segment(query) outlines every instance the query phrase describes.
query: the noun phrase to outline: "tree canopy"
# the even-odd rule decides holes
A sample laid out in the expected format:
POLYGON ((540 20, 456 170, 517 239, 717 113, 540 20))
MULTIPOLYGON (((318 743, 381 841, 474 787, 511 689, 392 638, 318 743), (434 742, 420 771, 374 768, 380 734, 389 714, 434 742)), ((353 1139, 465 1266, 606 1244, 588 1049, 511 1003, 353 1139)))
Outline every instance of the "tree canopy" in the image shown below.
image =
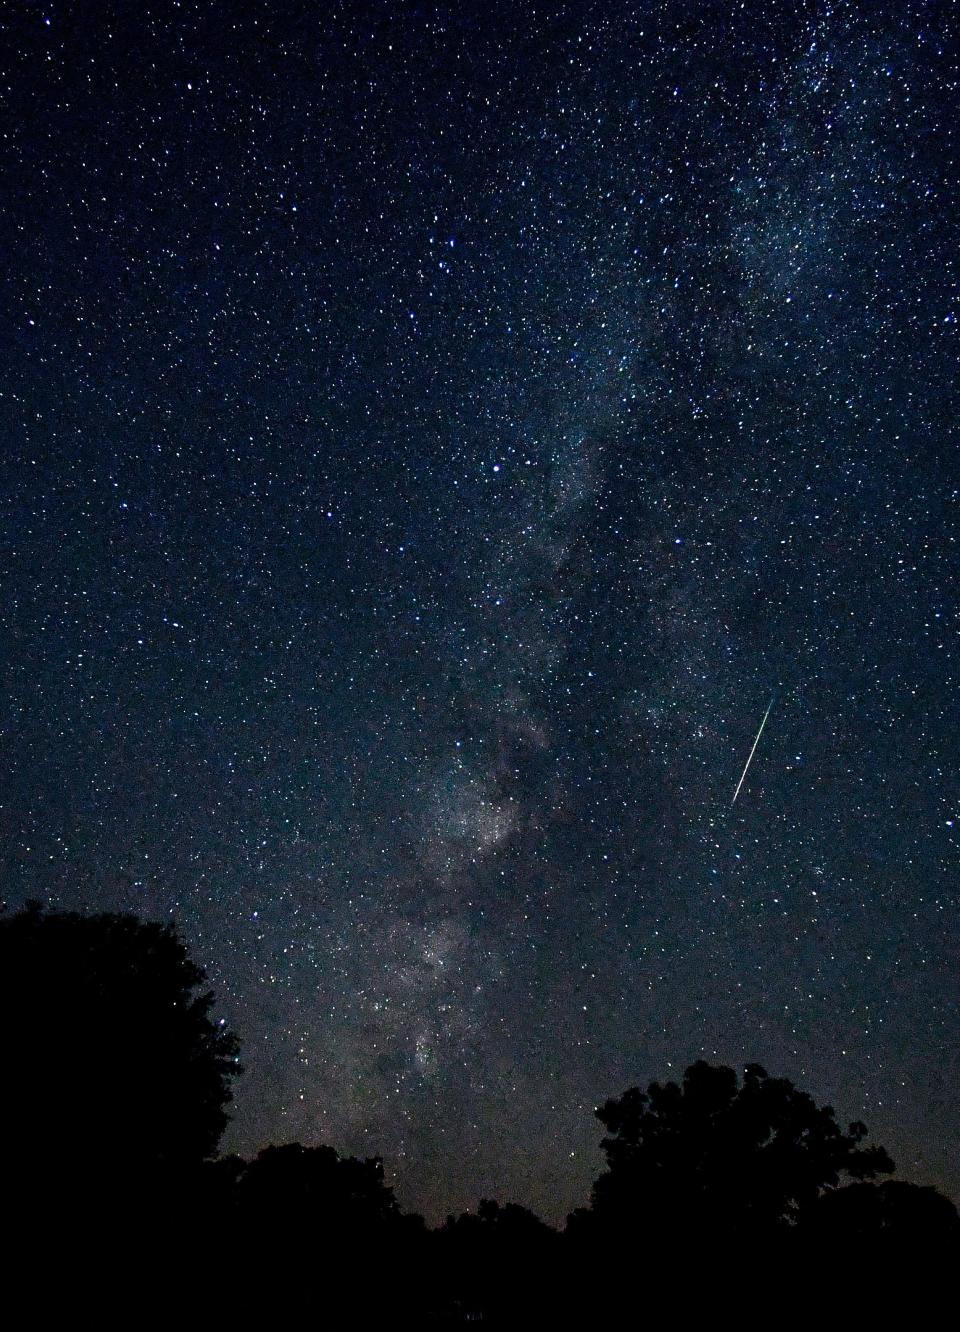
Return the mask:
POLYGON ((824 1193, 804 1219, 805 1229, 812 1237, 844 1246, 857 1241, 894 1241, 904 1246, 937 1245, 944 1241, 960 1242, 960 1218, 953 1203, 935 1188, 897 1180, 887 1180, 877 1185, 858 1183, 824 1193))
POLYGON ((15 1154, 21 1185, 34 1195, 45 1187, 95 1189, 98 1196, 123 1180, 179 1176, 214 1153, 225 1125, 232 1080, 239 1072, 237 1039, 211 1016, 212 994, 203 988, 206 974, 190 958, 173 925, 145 922, 131 915, 48 912, 35 905, 0 919, 0 1013, 7 1090, 0 1104, 0 1127, 7 1150, 15 1154))
POLYGON ((5 1146, 4 1199, 8 1215, 35 1222, 27 1234, 48 1236, 51 1217, 73 1245, 89 1216, 94 1237, 157 1237, 180 1233, 197 1252, 219 1246, 223 1260, 322 1270, 329 1289, 344 1284, 365 1318, 432 1308, 455 1322, 485 1314, 495 1319, 596 1321, 598 1308, 634 1307, 637 1254, 665 1289, 667 1265, 649 1261, 669 1250, 684 1272, 735 1246, 753 1264, 761 1245, 773 1240, 791 1261, 810 1247, 837 1254, 858 1241, 897 1249, 956 1247, 960 1237, 957 1208, 935 1189, 897 1181, 872 1182, 894 1170, 885 1149, 865 1144, 866 1127, 857 1121, 841 1128, 832 1109, 753 1063, 742 1073, 700 1061, 690 1066, 680 1080, 632 1088, 598 1108, 607 1167, 594 1184, 589 1207, 573 1213, 562 1236, 525 1208, 491 1200, 429 1232, 420 1216, 402 1213, 379 1159, 342 1156, 330 1146, 270 1145, 248 1162, 237 1156, 214 1159, 238 1067, 236 1038, 211 1016, 213 997, 173 926, 112 914, 84 916, 32 907, 0 918, 0 1033, 7 1077, 0 1117, 5 1146))
POLYGON ((769 1235, 799 1222, 824 1192, 836 1189, 844 1179, 863 1181, 893 1171, 893 1163, 882 1147, 861 1146, 867 1128, 857 1122, 842 1130, 831 1107, 821 1107, 785 1079, 772 1078, 757 1064, 748 1065, 741 1082, 733 1069, 700 1061, 687 1069, 681 1082, 652 1083, 645 1093, 634 1087, 595 1112, 609 1134, 601 1141, 609 1169, 594 1184, 590 1209, 571 1218, 574 1231, 592 1226, 625 1234, 644 1231, 662 1237, 682 1234, 687 1242, 723 1235, 769 1235))
POLYGON ((274 1230, 308 1232, 315 1236, 353 1236, 385 1231, 401 1217, 392 1189, 385 1183, 383 1161, 378 1157, 363 1159, 341 1156, 330 1146, 309 1147, 293 1143, 265 1148, 249 1163, 239 1163, 234 1188, 235 1210, 245 1220, 263 1220, 274 1230))

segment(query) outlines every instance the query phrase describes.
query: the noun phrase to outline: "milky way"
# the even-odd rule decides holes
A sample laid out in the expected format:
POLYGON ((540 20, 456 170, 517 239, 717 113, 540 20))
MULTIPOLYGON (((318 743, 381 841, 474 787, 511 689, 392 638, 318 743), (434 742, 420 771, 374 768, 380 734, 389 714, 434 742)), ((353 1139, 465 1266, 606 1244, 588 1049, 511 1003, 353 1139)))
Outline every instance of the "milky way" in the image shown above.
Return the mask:
POLYGON ((908 1177, 958 1193, 957 620, 957 18, 947 3, 467 4, 7 6, 0 20, 2 95, 2 713, 0 796, 5 899, 176 917, 244 1046, 228 1149, 295 1139, 385 1157, 403 1203, 436 1217, 491 1195, 532 1205, 553 1221, 584 1200, 599 1163, 595 1103, 700 1058, 764 1064, 869 1125, 908 1177), (778 700, 733 809, 729 800, 771 695, 778 700))

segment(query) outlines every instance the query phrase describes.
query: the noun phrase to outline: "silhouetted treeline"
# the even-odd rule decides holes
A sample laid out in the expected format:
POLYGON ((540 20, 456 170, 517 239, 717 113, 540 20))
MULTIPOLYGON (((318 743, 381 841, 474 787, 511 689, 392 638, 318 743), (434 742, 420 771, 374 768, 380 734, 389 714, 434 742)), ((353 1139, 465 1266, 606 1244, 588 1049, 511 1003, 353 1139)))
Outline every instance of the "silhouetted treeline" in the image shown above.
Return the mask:
POLYGON ((4 1146, 3 1213, 23 1242, 49 1257, 59 1245, 96 1244, 106 1256, 137 1245, 152 1257, 169 1245, 203 1263, 205 1254, 275 1272, 310 1271, 333 1302, 346 1298, 356 1317, 417 1319, 423 1327, 483 1321, 491 1325, 588 1326, 601 1309, 631 1309, 639 1270, 652 1289, 710 1270, 738 1270, 771 1262, 809 1271, 811 1262, 856 1252, 898 1258, 910 1252, 960 1254, 960 1220, 952 1202, 934 1189, 888 1179, 894 1165, 883 1147, 867 1145, 863 1123, 841 1128, 830 1108, 753 1064, 742 1073, 698 1061, 679 1081, 630 1089, 598 1108, 606 1165, 588 1201, 557 1232, 523 1207, 490 1200, 430 1231, 419 1216, 402 1214, 379 1161, 341 1157, 331 1146, 269 1145, 250 1161, 216 1155, 238 1062, 238 1041, 211 1016, 212 997, 174 928, 119 915, 52 913, 33 905, 0 919, 0 998, 5 1079, 0 1114, 4 1146))
POLYGON ((15 1198, 21 1225, 45 1240, 51 1228, 120 1223, 147 1200, 168 1192, 175 1197, 195 1178, 199 1165, 214 1154, 226 1123, 231 1081, 239 1072, 237 1039, 209 1016, 213 997, 172 926, 140 921, 132 916, 47 913, 34 904, 17 914, 0 916, 0 1005, 5 1085, 0 1101, 0 1131, 5 1148, 4 1190, 8 1203, 15 1198))

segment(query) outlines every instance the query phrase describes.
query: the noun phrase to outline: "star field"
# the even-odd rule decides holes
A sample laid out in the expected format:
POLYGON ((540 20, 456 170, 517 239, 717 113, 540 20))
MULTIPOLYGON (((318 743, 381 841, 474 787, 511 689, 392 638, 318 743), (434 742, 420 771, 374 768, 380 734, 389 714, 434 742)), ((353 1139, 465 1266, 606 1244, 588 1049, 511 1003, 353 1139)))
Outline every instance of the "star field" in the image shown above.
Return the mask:
POLYGON ((530 1205, 554 1222, 585 1198, 599 1165, 595 1103, 700 1058, 767 1066, 868 1125, 908 1177, 958 1195, 957 656, 958 187, 956 13, 947 2, 699 4, 170 4, 8 5, 0 17, 0 300, 1 847, 5 899, 177 918, 244 1049, 228 1149, 294 1140, 385 1157, 403 1203, 436 1218, 490 1195, 530 1205), (735 807, 732 795, 769 700, 771 713, 735 807))

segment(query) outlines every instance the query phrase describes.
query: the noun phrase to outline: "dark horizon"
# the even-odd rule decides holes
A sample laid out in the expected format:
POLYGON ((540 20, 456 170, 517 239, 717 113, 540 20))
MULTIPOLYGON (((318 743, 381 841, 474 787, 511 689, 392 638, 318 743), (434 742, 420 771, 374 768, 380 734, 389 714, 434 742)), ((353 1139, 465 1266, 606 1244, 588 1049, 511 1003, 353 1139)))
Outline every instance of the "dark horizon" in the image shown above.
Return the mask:
POLYGON ((555 1224, 586 1200, 601 1163, 595 1105, 703 1060, 739 1069, 754 1060, 870 1128, 906 1178, 960 1200, 957 734, 958 195, 956 13, 938 0, 632 4, 200 3, 5 6, 0 21, 2 313, 0 495, 0 858, 5 902, 176 919, 247 1062, 222 1148, 249 1157, 268 1143, 330 1144, 346 1156, 382 1155, 403 1206, 437 1221, 489 1197, 522 1204, 555 1224))

